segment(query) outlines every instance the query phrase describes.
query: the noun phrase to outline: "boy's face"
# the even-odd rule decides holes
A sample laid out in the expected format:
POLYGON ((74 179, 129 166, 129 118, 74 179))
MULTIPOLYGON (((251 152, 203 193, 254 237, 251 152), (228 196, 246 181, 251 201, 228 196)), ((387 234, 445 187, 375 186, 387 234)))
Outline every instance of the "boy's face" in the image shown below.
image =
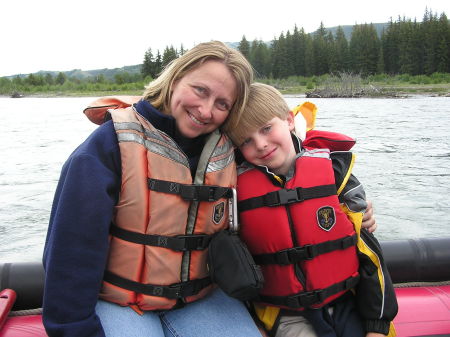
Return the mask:
POLYGON ((283 120, 277 117, 273 118, 260 128, 255 131, 248 134, 243 144, 239 148, 241 152, 247 161, 255 165, 267 166, 272 173, 286 175, 295 159, 296 154, 293 142, 292 143, 291 132, 294 128, 294 120, 291 112, 287 119, 283 120))

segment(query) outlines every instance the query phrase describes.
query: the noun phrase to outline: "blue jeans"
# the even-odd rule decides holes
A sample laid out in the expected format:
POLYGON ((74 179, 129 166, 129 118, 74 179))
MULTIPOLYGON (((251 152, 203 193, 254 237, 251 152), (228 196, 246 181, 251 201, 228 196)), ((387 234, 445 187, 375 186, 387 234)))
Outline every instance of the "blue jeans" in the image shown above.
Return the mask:
POLYGON ((182 308, 157 313, 148 311, 141 316, 130 308, 99 300, 96 307, 96 312, 99 317, 107 337, 223 337, 262 337, 243 303, 224 294, 220 289, 216 289, 207 297, 189 304, 182 308))

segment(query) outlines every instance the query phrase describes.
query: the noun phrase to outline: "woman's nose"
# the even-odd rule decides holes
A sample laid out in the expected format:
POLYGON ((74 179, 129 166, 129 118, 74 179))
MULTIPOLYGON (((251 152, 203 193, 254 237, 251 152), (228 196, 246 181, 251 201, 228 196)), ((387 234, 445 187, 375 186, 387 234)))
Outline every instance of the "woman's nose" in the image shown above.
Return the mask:
POLYGON ((214 103, 214 102, 210 100, 206 100, 202 102, 203 103, 199 106, 199 110, 200 116, 203 120, 208 120, 212 118, 214 103))

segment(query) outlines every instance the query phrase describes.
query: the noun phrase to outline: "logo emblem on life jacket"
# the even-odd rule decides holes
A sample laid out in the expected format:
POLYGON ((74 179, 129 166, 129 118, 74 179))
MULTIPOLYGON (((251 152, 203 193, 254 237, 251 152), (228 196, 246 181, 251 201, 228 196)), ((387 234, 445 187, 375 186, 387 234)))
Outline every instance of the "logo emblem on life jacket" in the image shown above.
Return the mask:
POLYGON ((330 206, 325 206, 320 208, 319 208, 316 213, 317 218, 317 222, 320 227, 325 230, 328 231, 335 225, 336 221, 336 217, 334 209, 330 206))
POLYGON ((225 202, 218 203, 220 204, 215 205, 213 215, 213 221, 215 224, 219 224, 223 218, 224 216, 225 206, 225 202))

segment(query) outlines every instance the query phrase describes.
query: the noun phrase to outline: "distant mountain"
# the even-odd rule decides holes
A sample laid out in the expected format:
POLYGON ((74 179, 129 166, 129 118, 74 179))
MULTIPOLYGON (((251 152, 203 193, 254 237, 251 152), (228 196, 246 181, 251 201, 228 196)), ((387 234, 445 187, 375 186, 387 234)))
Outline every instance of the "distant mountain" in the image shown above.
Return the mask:
MULTIPOLYGON (((384 29, 388 28, 388 23, 372 23, 372 24, 377 32, 379 38, 380 38, 382 34, 384 29)), ((342 26, 341 26, 348 41, 350 41, 354 25, 344 25, 342 26)), ((330 31, 335 35, 339 26, 335 26, 335 27, 326 28, 327 31, 330 31)), ((311 33, 314 34, 315 32, 311 33)))
MULTIPOLYGON (((94 77, 102 75, 108 80, 114 79, 115 75, 120 73, 124 73, 135 74, 140 73, 142 64, 136 65, 126 66, 119 68, 108 69, 108 68, 89 70, 74 69, 69 71, 62 71, 68 77, 82 79, 86 79, 90 77, 94 77)), ((61 72, 59 71, 48 71, 42 70, 32 74, 35 75, 44 75, 49 74, 55 77, 61 72)), ((5 76, 8 78, 13 78, 17 76, 22 77, 27 77, 29 74, 22 74, 18 75, 5 76)))
MULTIPOLYGON (((119 73, 127 72, 130 74, 135 74, 140 73, 142 64, 126 66, 120 68, 108 69, 109 68, 91 70, 87 70, 75 69, 68 71, 62 72, 68 77, 83 79, 96 76, 103 75, 106 79, 110 80, 114 79, 115 75, 119 73)), ((380 38, 382 33, 389 23, 373 23, 373 24, 380 38)), ((345 25, 340 27, 342 27, 347 40, 350 40, 353 28, 353 25, 345 25)), ((33 74, 37 75, 39 74, 44 75, 48 73, 55 77, 58 75, 59 71, 40 71, 33 74)), ((237 49, 239 45, 239 42, 226 42, 226 44, 233 48, 237 49)), ((335 36, 338 26, 334 27, 326 28, 327 31, 331 31, 335 36)), ((23 77, 27 77, 29 74, 22 74, 18 75, 7 76, 7 78, 13 78, 17 76, 23 77)), ((267 44, 270 45, 272 41, 266 41, 267 44)), ((314 34, 317 32, 313 32, 310 34, 314 34)), ((250 44, 253 41, 249 40, 250 44)))

